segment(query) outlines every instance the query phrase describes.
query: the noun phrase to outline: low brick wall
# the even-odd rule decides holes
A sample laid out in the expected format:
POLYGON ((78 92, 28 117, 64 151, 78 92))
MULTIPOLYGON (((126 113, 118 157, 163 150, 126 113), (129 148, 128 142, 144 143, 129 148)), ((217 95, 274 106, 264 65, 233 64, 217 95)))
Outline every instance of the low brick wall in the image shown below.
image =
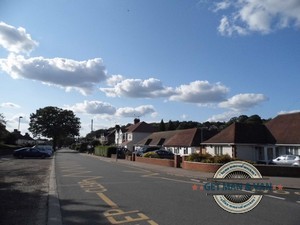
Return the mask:
POLYGON ((140 157, 136 157, 135 160, 137 162, 152 164, 163 166, 172 167, 174 167, 174 160, 164 159, 150 158, 140 157))
POLYGON ((290 166, 285 166, 267 165, 256 165, 254 166, 258 169, 262 176, 270 176, 287 177, 300 177, 300 167, 290 166))
POLYGON ((209 163, 193 162, 187 161, 183 161, 181 165, 182 168, 188 170, 192 170, 205 172, 209 172, 213 173, 217 171, 222 165, 222 164, 209 163))

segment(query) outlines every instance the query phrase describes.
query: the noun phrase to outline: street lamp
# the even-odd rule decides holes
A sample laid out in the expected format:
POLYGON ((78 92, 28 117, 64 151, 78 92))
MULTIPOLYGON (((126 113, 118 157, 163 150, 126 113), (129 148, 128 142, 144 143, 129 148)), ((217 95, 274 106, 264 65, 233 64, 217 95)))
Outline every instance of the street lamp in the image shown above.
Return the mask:
POLYGON ((20 129, 20 122, 21 118, 24 118, 21 116, 19 116, 18 125, 18 132, 20 129))

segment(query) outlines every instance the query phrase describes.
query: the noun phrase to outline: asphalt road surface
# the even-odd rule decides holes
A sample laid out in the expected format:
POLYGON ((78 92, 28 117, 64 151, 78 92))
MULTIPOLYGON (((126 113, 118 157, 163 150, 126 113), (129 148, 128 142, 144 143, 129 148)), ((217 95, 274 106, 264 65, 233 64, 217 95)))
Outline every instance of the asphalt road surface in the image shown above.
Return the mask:
POLYGON ((295 191, 287 197, 282 198, 273 194, 268 197, 264 196, 259 204, 252 211, 242 214, 232 214, 219 207, 212 196, 208 196, 203 190, 192 188, 195 183, 198 187, 202 185, 186 177, 173 176, 128 165, 118 162, 102 160, 97 157, 77 153, 67 150, 56 152, 56 178, 63 223, 64 225, 86 224, 90 225, 97 224, 121 224, 138 225, 149 224, 154 225, 158 224, 165 225, 225 225, 229 224, 262 225, 300 225, 300 193, 295 191))
POLYGON ((52 158, 43 159, 37 158, 16 159, 11 156, 0 156, 0 225, 43 225, 47 223, 47 202, 48 198, 49 176, 52 158))

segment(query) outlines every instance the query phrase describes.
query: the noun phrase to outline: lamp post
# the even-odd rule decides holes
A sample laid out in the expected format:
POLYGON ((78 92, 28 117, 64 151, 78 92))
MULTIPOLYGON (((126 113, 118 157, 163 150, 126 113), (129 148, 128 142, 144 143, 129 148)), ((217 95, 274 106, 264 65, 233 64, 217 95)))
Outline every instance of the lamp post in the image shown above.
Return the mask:
POLYGON ((20 131, 20 122, 21 118, 24 118, 21 116, 19 116, 18 125, 18 131, 20 131))

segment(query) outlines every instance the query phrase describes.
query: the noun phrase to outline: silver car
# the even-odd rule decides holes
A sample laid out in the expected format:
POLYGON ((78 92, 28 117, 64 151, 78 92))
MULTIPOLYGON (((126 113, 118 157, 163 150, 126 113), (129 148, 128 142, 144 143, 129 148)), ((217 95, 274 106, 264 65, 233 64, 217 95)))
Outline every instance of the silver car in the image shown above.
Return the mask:
POLYGON ((300 166, 300 156, 298 155, 282 155, 272 160, 272 163, 278 165, 295 166, 300 166))

